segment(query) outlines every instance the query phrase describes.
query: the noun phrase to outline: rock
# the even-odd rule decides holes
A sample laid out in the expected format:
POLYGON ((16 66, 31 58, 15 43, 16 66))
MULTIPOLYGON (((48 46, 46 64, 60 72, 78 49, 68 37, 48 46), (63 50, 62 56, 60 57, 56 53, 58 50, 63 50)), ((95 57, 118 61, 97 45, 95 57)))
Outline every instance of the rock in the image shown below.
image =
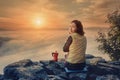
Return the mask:
POLYGON ((85 73, 70 73, 69 76, 70 80, 86 80, 87 74, 85 73))
POLYGON ((11 68, 16 67, 25 67, 29 66, 33 64, 31 60, 29 59, 24 59, 26 60, 21 60, 18 62, 13 63, 8 65, 7 67, 6 65, 6 69, 8 67, 13 67, 11 68))
POLYGON ((32 79, 32 80, 37 78, 40 79, 46 79, 47 77, 46 78, 47 74, 41 64, 41 67, 40 65, 32 64, 34 63, 30 60, 22 60, 22 61, 14 63, 13 63, 9 65, 4 68, 4 74, 6 75, 4 75, 6 79, 13 79, 17 80, 21 78, 28 79, 32 79), (44 76, 41 76, 42 75, 44 76))
POLYGON ((41 63, 45 66, 50 65, 48 64, 52 61, 46 60, 42 61, 39 62, 41 63))
POLYGON ((3 75, 0 74, 0 80, 3 80, 4 79, 3 75))
POLYGON ((25 80, 27 79, 21 78, 18 80, 25 80))
POLYGON ((120 61, 114 61, 110 62, 107 63, 111 64, 120 66, 120 61))
POLYGON ((113 68, 102 66, 97 65, 93 66, 89 66, 89 73, 91 74, 92 73, 97 75, 101 75, 112 74, 116 74, 116 76, 119 72, 119 71, 113 68))
POLYGON ((120 65, 117 64, 119 63, 118 61, 114 62, 107 62, 103 59, 99 57, 95 57, 91 58, 89 56, 89 60, 88 58, 86 59, 90 61, 88 62, 90 63, 85 65, 87 66, 82 70, 80 71, 82 72, 72 73, 66 73, 64 69, 65 65, 64 67, 64 61, 58 60, 60 61, 56 62, 51 60, 42 60, 38 62, 34 62, 29 59, 21 60, 17 62, 7 65, 4 69, 4 74, 2 75, 0 75, 0 80, 114 80, 112 79, 116 80, 120 80, 120 68, 117 67, 120 67, 120 65))
POLYGON ((57 75, 63 79, 68 80, 69 80, 68 74, 64 71, 59 74, 57 75))
POLYGON ((102 76, 98 76, 97 75, 96 80, 120 80, 118 77, 119 76, 113 75, 106 75, 102 76))
POLYGON ((59 64, 55 64, 53 65, 49 65, 45 67, 47 68, 53 72, 53 74, 57 75, 61 74, 62 71, 63 73, 64 69, 65 68, 61 68, 60 66, 57 65, 59 64))
POLYGON ((86 59, 90 59, 94 58, 94 56, 90 54, 87 54, 85 55, 86 59))
POLYGON ((96 57, 91 59, 86 59, 86 62, 87 64, 96 65, 101 62, 104 63, 106 62, 105 59, 104 59, 100 57, 96 57))
POLYGON ((89 75, 86 80, 96 80, 96 78, 98 75, 92 73, 92 74, 89 75))
POLYGON ((49 79, 50 80, 66 80, 61 77, 54 75, 48 75, 49 79))
POLYGON ((12 79, 2 79, 5 80, 14 80, 12 79))
POLYGON ((60 61, 56 63, 61 67, 59 68, 63 69, 65 66, 65 62, 64 61, 60 61))

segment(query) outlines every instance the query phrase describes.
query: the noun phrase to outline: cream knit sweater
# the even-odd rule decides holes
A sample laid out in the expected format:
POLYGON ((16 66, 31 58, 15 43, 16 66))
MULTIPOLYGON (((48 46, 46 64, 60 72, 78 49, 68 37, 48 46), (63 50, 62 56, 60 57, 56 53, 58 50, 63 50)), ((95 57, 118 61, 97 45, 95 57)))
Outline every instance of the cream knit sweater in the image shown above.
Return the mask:
POLYGON ((77 33, 73 33, 71 34, 72 40, 72 42, 69 48, 68 56, 67 57, 66 61, 72 63, 81 63, 85 62, 85 55, 87 43, 86 37, 84 36, 82 36, 77 33))

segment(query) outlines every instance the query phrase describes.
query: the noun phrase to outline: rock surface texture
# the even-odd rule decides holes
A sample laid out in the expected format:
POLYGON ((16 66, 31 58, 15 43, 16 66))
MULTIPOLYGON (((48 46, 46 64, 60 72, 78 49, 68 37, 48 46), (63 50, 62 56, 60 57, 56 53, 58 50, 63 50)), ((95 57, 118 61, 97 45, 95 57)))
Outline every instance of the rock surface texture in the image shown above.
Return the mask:
POLYGON ((1 74, 0 76, 0 80, 120 80, 120 61, 110 62, 105 61, 105 60, 100 57, 95 57, 91 55, 86 55, 86 66, 83 71, 82 69, 81 72, 73 73, 66 73, 64 69, 64 61, 60 60, 57 62, 55 62, 51 60, 43 60, 36 62, 34 62, 29 59, 21 60, 17 62, 7 65, 4 69, 4 74, 1 74))

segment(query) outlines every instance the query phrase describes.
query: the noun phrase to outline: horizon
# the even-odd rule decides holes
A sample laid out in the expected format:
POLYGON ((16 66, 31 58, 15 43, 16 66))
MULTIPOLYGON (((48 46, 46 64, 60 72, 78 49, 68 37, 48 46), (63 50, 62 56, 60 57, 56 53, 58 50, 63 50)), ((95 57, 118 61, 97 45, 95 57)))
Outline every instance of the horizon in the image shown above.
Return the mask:
MULTIPOLYGON (((46 30, 68 30, 68 27, 64 28, 47 28, 35 29, 31 28, 21 29, 14 29, 4 28, 0 28, 0 31, 20 31, 29 30, 27 31, 31 30, 30 31, 34 30, 32 31, 37 30, 37 31, 46 30)), ((101 29, 108 29, 110 27, 84 27, 85 30, 89 30, 90 28, 90 30, 101 29)))

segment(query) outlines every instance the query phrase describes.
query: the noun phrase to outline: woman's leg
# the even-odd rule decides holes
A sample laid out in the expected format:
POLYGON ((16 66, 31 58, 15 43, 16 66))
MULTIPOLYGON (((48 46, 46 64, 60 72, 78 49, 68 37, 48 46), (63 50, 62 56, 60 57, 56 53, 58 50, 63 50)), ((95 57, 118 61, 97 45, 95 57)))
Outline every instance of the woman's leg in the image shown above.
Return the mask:
POLYGON ((85 63, 78 63, 72 64, 68 62, 65 63, 65 67, 66 67, 71 70, 81 70, 85 67, 85 63))

